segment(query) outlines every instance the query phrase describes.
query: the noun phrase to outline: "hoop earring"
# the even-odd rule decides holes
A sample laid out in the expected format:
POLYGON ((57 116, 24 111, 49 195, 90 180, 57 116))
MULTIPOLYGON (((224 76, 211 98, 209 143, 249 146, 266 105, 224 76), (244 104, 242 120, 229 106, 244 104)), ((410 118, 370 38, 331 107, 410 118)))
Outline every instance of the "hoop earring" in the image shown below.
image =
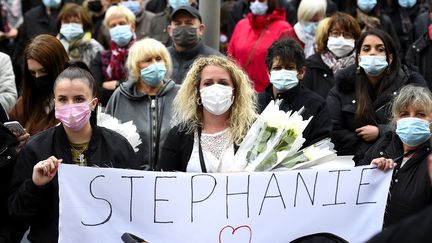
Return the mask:
POLYGON ((196 101, 197 105, 200 106, 202 105, 201 99, 199 96, 196 101))

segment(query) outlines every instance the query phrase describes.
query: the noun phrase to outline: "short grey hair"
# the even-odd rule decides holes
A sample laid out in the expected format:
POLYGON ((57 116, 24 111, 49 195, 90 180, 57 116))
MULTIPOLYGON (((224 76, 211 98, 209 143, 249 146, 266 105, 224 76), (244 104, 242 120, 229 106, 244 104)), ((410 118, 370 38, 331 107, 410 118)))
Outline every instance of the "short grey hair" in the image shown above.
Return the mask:
POLYGON ((399 114, 402 110, 412 106, 417 109, 421 109, 428 113, 432 113, 432 94, 430 90, 426 87, 412 85, 409 85, 402 87, 399 93, 394 99, 392 107, 392 111, 393 117, 392 122, 394 126, 398 118, 399 114))

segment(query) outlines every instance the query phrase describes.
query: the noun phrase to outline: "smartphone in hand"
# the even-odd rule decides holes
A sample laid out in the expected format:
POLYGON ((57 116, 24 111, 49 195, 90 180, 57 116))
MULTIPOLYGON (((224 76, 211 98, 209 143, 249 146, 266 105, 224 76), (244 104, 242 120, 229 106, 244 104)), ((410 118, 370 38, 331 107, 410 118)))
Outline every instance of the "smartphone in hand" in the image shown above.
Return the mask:
POLYGON ((9 122, 5 122, 4 125, 6 127, 13 133, 17 136, 20 136, 26 133, 26 131, 21 124, 17 121, 11 121, 9 122))

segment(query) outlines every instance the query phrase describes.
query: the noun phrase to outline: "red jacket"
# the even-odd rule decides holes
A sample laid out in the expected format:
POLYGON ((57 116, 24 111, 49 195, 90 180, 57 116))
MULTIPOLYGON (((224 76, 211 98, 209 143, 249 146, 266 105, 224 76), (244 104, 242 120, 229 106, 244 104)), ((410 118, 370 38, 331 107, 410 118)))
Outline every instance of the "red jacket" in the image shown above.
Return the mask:
POLYGON ((265 63, 265 59, 267 51, 274 41, 278 40, 281 36, 288 37, 293 37, 295 36, 293 28, 285 19, 285 10, 281 9, 275 9, 272 13, 262 16, 255 16, 250 13, 243 19, 238 22, 228 45, 228 55, 232 57, 239 65, 245 69, 250 78, 253 82, 257 92, 263 92, 269 83, 269 77, 265 63), (261 39, 257 45, 256 49, 253 53, 248 66, 246 68, 246 64, 260 36, 263 32, 261 39))

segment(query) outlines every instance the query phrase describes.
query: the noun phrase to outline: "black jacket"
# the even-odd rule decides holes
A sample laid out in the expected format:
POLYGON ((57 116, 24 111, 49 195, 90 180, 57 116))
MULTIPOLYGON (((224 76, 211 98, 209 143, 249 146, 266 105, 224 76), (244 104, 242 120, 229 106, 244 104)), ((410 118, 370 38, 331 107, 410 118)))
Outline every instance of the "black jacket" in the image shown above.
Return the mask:
MULTIPOLYGON (((357 163, 363 157, 365 152, 374 143, 365 141, 356 134, 355 130, 363 126, 373 124, 364 124, 356 117, 357 99, 355 91, 356 89, 356 65, 352 65, 336 73, 335 80, 335 85, 330 91, 327 98, 327 105, 329 108, 331 120, 333 125, 332 140, 339 155, 355 155, 354 159, 357 163)), ((391 103, 393 99, 398 93, 401 87, 411 83, 418 84, 422 86, 426 85, 424 80, 418 73, 409 71, 405 68, 399 70, 398 74, 392 79, 394 81, 380 94, 378 94, 376 99, 372 101, 373 109, 375 110, 376 122, 380 131, 380 136, 389 130, 388 123, 391 116, 391 103)))
POLYGON ((325 99, 326 99, 328 93, 334 84, 334 75, 330 67, 326 65, 322 59, 320 54, 317 53, 312 55, 306 59, 306 71, 301 83, 303 86, 311 90, 320 95, 325 99))
POLYGON ((430 231, 432 224, 432 208, 430 205, 429 207, 416 214, 401 221, 401 222, 383 230, 383 231, 368 241, 368 243, 395 243, 418 242, 432 242, 432 235, 430 231))
POLYGON ((418 39, 413 43, 407 52, 405 60, 407 64, 412 68, 420 73, 424 78, 427 82, 429 89, 431 89, 432 87, 432 42, 429 38, 428 33, 425 33, 418 39))
MULTIPOLYGON (((299 111, 303 106, 304 108, 302 115, 303 119, 309 119, 309 117, 314 116, 303 132, 303 136, 306 140, 303 145, 303 147, 308 146, 325 138, 330 137, 332 126, 325 100, 321 97, 308 89, 301 86, 300 84, 295 87, 282 93, 279 93, 276 99, 282 99, 280 109, 286 112, 290 110, 293 111, 299 111)), ((272 89, 272 85, 270 84, 263 93, 258 95, 258 104, 260 113, 264 110, 267 105, 273 98, 272 89)))
POLYGON ((400 166, 402 162, 403 152, 403 144, 397 135, 393 132, 389 131, 376 142, 366 153, 364 158, 359 165, 368 165, 375 158, 384 157, 394 159, 397 165, 394 170, 389 195, 384 221, 384 226, 388 226, 398 222, 402 219, 414 214, 422 210, 432 203, 432 187, 428 171, 428 163, 427 159, 430 152, 430 145, 429 141, 419 147, 418 149, 401 169, 400 166))
POLYGON ((190 49, 181 52, 177 51, 173 45, 169 46, 168 48, 172 61, 173 67, 172 74, 172 78, 176 84, 182 84, 183 80, 195 59, 201 56, 222 55, 218 51, 210 47, 205 45, 201 40, 196 46, 190 49))
MULTIPOLYGON (((59 212, 58 179, 56 175, 52 181, 43 187, 39 187, 34 184, 32 180, 32 173, 34 165, 40 161, 44 160, 53 155, 57 158, 63 159, 62 163, 73 164, 72 160, 71 149, 64 129, 62 125, 49 129, 34 136, 29 139, 18 157, 18 161, 13 174, 12 185, 13 192, 9 198, 9 212, 16 219, 29 224, 31 228, 28 238, 31 242, 49 243, 58 241, 58 222, 59 212)), ((126 139, 117 133, 106 128, 94 126, 88 150, 84 153, 88 166, 124 168, 137 168, 134 158, 134 152, 131 146, 126 139)))
MULTIPOLYGON (((16 137, 0 122, 0 242, 20 242, 23 235, 26 229, 23 225, 20 225, 9 217, 8 208, 7 204, 9 192, 9 187, 12 176, 13 169, 15 165, 17 155, 15 150, 15 146, 18 145, 18 141, 16 137)), ((1 106, 0 110, 2 110, 1 106)))
POLYGON ((161 155, 157 165, 156 170, 160 171, 181 171, 186 172, 187 165, 191 155, 193 149, 194 139, 194 133, 187 133, 178 126, 175 126, 170 130, 164 143, 162 147, 161 155))

